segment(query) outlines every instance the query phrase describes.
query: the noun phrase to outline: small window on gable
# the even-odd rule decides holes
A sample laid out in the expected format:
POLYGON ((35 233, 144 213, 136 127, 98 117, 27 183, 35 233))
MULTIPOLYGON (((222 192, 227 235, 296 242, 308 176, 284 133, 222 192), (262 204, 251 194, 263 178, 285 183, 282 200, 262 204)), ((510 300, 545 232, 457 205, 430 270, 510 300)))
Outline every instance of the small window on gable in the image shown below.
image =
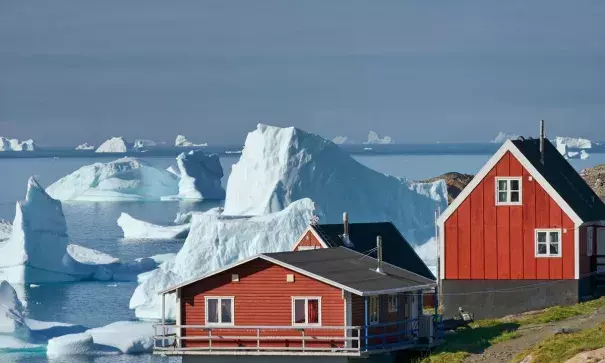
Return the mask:
POLYGON ((536 248, 535 257, 561 257, 561 229, 541 229, 536 231, 536 248))
POLYGON ((521 205, 521 192, 522 179, 519 177, 504 178, 498 177, 496 180, 496 205, 521 205))

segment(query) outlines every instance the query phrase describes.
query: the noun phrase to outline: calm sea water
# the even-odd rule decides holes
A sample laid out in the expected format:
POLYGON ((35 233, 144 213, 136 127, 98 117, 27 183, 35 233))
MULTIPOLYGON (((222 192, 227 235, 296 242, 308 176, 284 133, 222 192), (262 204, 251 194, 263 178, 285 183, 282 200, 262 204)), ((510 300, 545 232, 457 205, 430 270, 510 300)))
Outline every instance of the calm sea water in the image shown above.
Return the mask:
MULTIPOLYGON (((138 202, 127 202, 111 203, 65 202, 64 206, 71 242, 102 251, 126 261, 141 257, 170 252, 177 252, 183 244, 180 240, 123 240, 121 231, 116 222, 121 212, 125 212, 144 220, 162 224, 172 224, 177 212, 193 210, 208 210, 220 203, 138 202)), ((82 282, 66 284, 49 284, 34 288, 25 287, 17 289, 27 302, 28 316, 37 320, 66 322, 93 327, 103 326, 115 321, 135 319, 134 313, 128 307, 128 303, 137 283, 82 282)), ((24 197, 27 179, 31 176, 36 176, 42 185, 47 185, 82 166, 96 162, 106 162, 114 158, 91 159, 75 158, 54 159, 0 159, 0 168, 3 172, 0 184, 0 219, 13 220, 16 201, 24 197)), ((386 155, 382 156, 357 156, 356 159, 365 165, 386 174, 417 180, 429 178, 450 171, 476 173, 487 160, 490 155, 386 155)), ((114 362, 132 363, 153 362, 169 362, 167 358, 144 355, 140 356, 119 356, 84 358, 63 358, 51 362, 93 362, 97 363, 114 362)), ((44 353, 11 353, 0 356, 0 362, 49 362, 44 353)), ((593 154, 589 160, 575 160, 571 162, 577 169, 605 163, 605 154, 593 154)), ((225 184, 232 165, 237 162, 238 157, 223 157, 221 161, 226 175, 223 181, 225 184)), ((148 162, 155 166, 165 168, 174 162, 174 158, 148 158, 148 162)))

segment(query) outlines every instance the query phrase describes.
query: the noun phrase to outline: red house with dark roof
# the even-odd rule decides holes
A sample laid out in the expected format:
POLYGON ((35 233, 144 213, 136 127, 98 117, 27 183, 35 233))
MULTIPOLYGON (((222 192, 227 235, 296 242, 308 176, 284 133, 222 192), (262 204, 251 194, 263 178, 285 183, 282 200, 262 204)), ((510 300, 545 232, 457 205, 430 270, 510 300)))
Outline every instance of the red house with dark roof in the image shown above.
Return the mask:
POLYGON ((599 257, 605 258, 605 205, 568 162, 547 139, 521 139, 506 141, 442 215, 438 218, 440 249, 440 273, 443 307, 446 316, 454 315, 460 307, 475 313, 476 318, 495 317, 558 305, 574 304, 594 292, 596 274, 599 257))

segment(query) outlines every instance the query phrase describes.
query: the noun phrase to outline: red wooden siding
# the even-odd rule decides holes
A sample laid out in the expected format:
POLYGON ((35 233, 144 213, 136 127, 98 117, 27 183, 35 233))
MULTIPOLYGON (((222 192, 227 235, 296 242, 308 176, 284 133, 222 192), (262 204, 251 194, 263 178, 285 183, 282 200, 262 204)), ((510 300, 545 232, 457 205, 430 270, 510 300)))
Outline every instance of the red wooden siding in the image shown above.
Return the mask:
POLYGON ((310 230, 305 233, 303 237, 299 242, 299 243, 295 245, 293 249, 294 251, 298 251, 301 247, 306 247, 323 248, 320 241, 317 238, 310 230))
POLYGON ((530 180, 530 174, 512 154, 506 153, 502 158, 445 222, 444 228, 445 250, 445 279, 574 279, 574 223, 538 183, 534 179, 530 180), (562 258, 535 258, 535 230, 540 228, 562 228, 562 258), (518 206, 496 206, 496 191, 495 177, 522 177, 522 204, 518 206))
MULTIPOLYGON (((226 297, 234 296, 234 325, 239 326, 291 326, 292 296, 310 297, 321 296, 321 322, 323 326, 344 326, 344 312, 345 302, 339 289, 260 259, 257 259, 182 288, 182 297, 181 308, 183 325, 205 325, 205 296, 226 297), (295 274, 295 283, 286 283, 286 274, 295 274), (232 274, 238 274, 240 282, 231 282, 232 274)), ((305 328, 307 335, 324 336, 344 336, 344 330, 322 331, 305 328)), ((222 329, 213 329, 213 335, 233 336, 245 334, 241 331, 226 328, 222 329)), ((184 329, 182 336, 208 336, 207 332, 194 329, 184 329)), ((275 346, 299 346, 297 342, 274 341, 275 346)), ((310 343, 320 346, 342 345, 342 341, 310 343)), ((278 332, 280 336, 301 335, 294 327, 292 331, 278 332)), ((186 346, 208 346, 204 341, 187 341, 186 346)), ((228 346, 240 344, 252 344, 256 345, 256 341, 234 341, 228 346)), ((276 335, 276 331, 262 331, 261 335, 276 335)), ((247 333, 256 336, 256 331, 247 333)), ((266 347, 270 343, 263 343, 266 347)))

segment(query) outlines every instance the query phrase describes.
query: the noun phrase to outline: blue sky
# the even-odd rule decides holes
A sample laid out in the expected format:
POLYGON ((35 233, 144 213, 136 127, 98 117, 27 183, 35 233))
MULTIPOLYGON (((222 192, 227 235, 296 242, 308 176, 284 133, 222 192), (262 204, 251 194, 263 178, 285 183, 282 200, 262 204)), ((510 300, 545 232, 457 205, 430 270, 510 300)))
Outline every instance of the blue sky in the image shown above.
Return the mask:
POLYGON ((605 138, 605 1, 409 1, 307 0, 303 1, 263 0, 248 1, 74 0, 35 1, 3 0, 0 4, 0 135, 34 139, 42 145, 72 145, 85 142, 97 143, 111 136, 173 141, 177 133, 185 133, 191 140, 213 143, 241 143, 258 122, 284 126, 294 125, 329 137, 344 134, 361 141, 371 129, 403 142, 478 141, 492 139, 499 130, 535 136, 540 118, 547 119, 547 134, 605 138))

